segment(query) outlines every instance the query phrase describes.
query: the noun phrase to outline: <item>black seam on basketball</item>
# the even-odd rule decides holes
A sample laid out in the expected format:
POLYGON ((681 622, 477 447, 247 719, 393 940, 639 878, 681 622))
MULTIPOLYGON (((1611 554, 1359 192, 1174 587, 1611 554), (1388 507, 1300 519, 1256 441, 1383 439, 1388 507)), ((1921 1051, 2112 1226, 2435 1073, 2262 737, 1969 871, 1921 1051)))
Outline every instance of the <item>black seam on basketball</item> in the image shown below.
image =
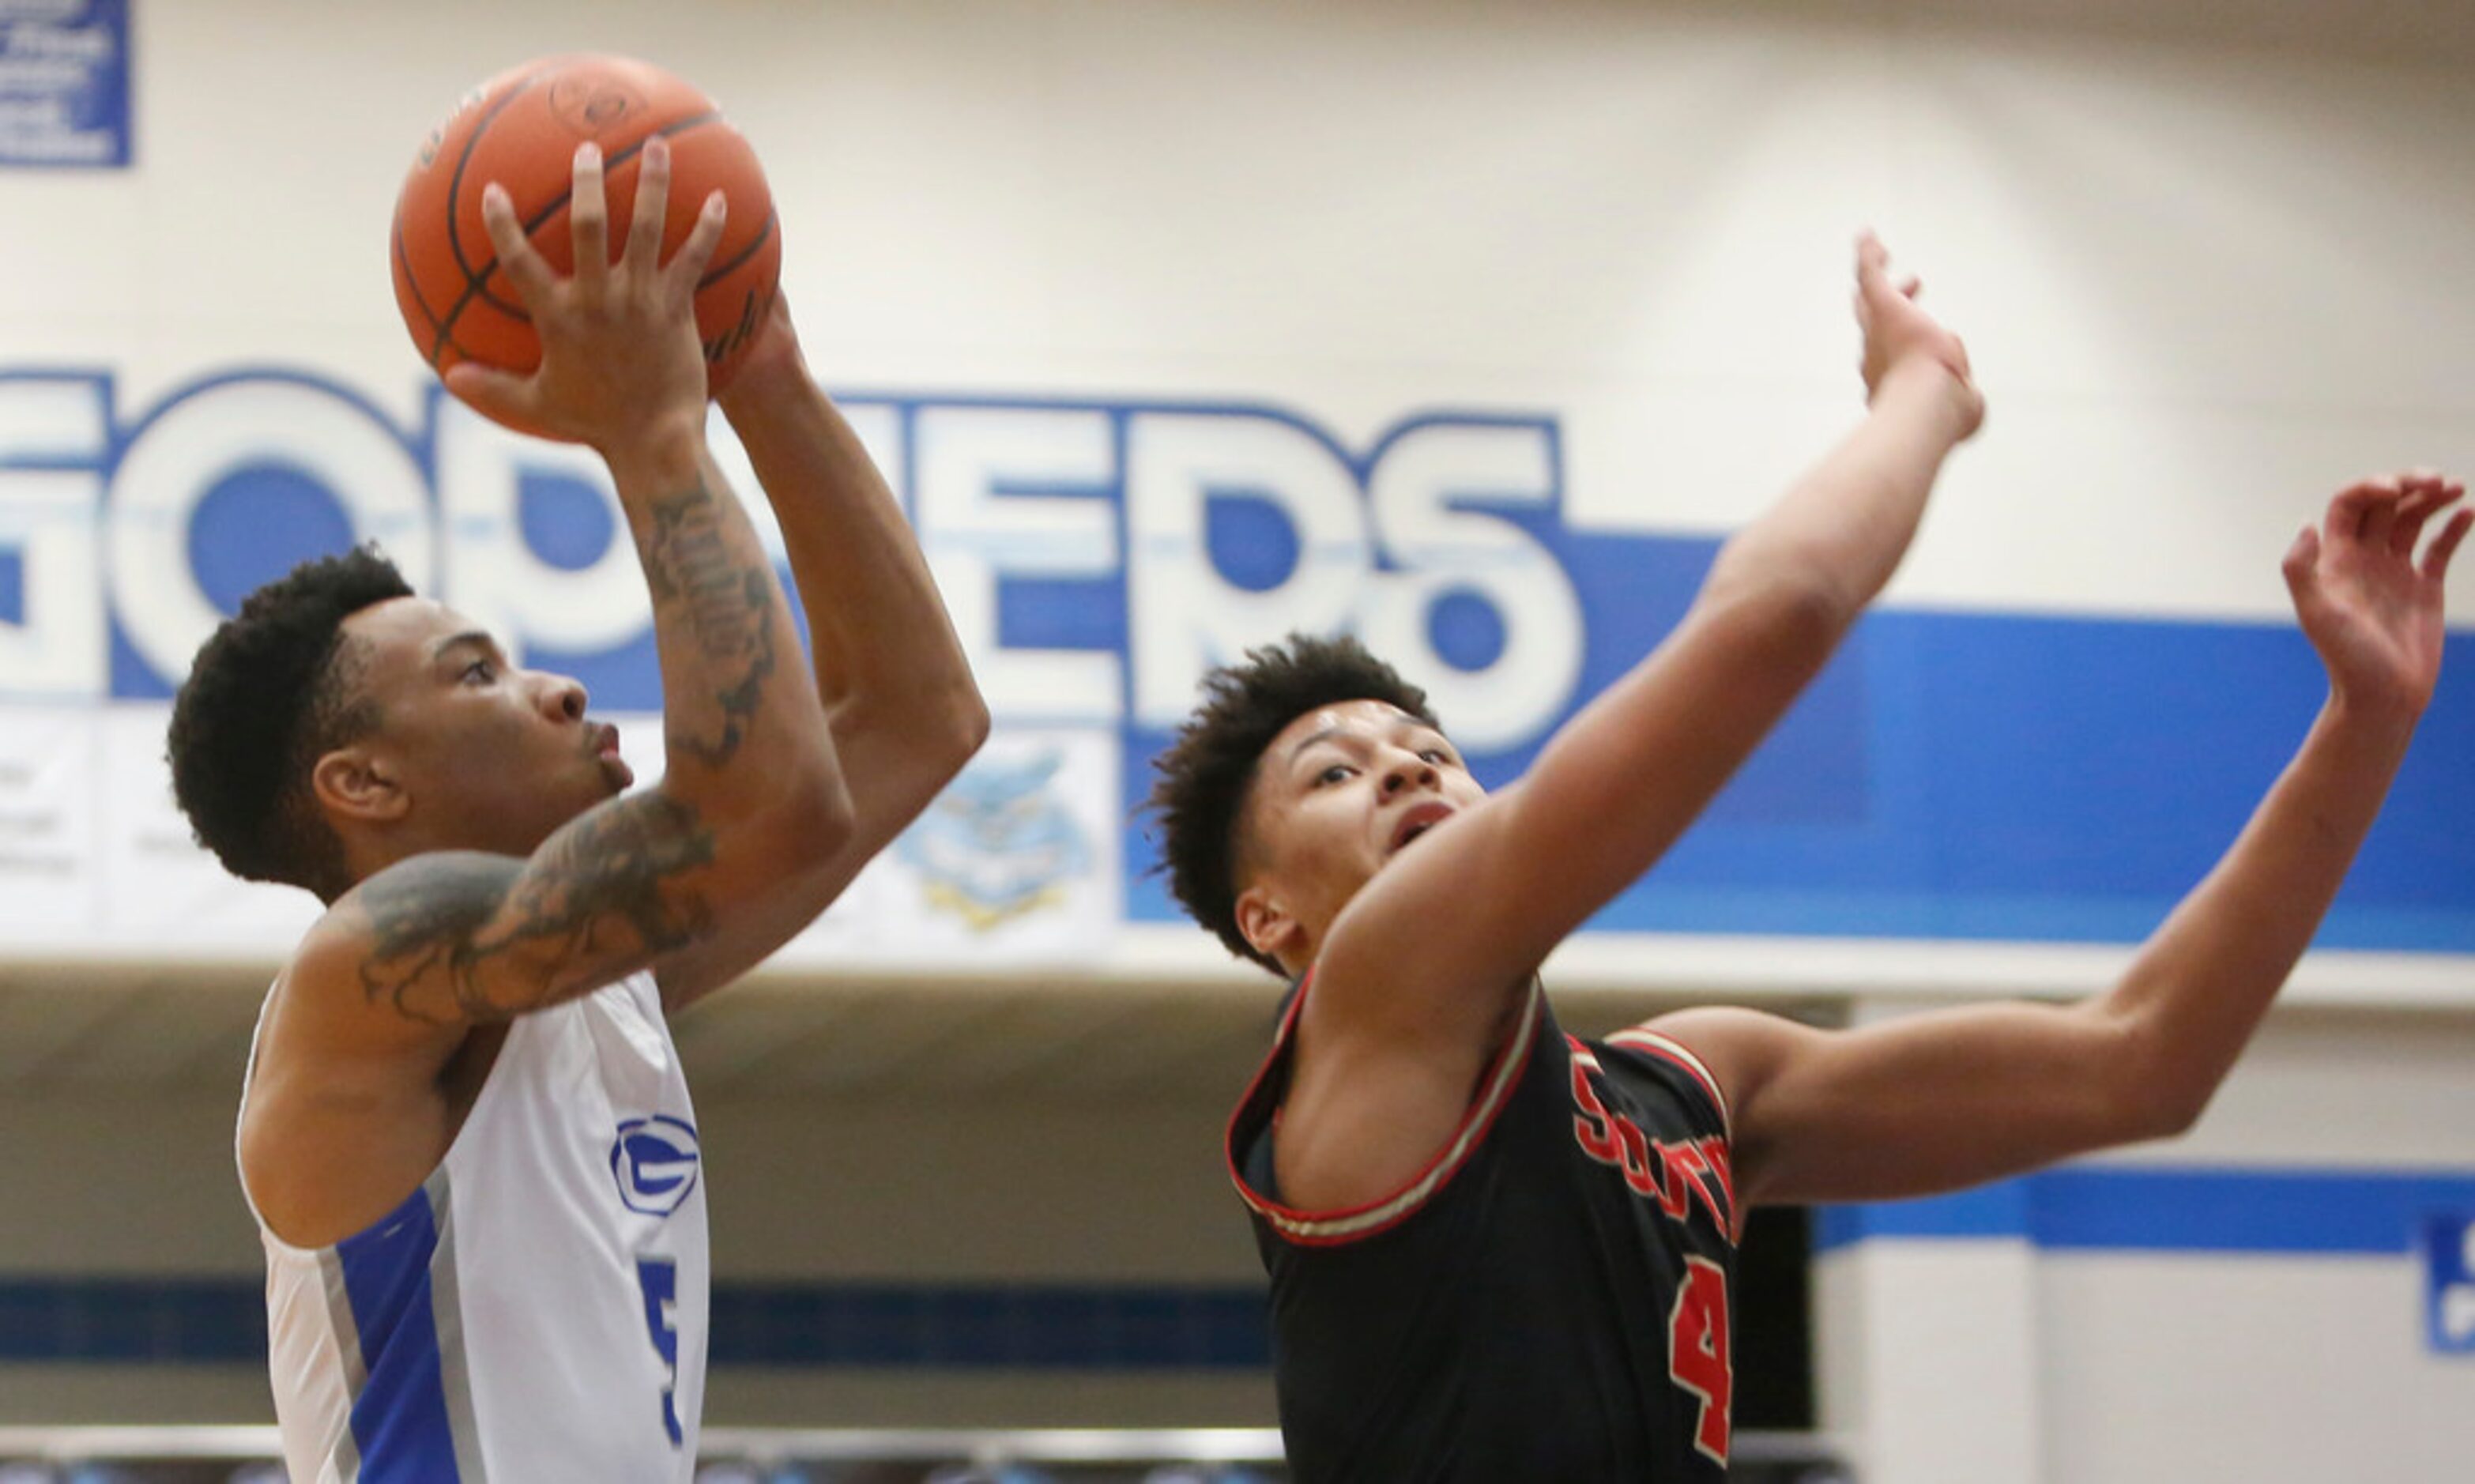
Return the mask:
MULTIPOLYGON (((456 304, 443 320, 438 318, 429 358, 433 367, 448 344, 456 316, 470 297, 477 280, 474 266, 465 259, 455 219, 463 182, 472 155, 495 119, 518 97, 529 90, 544 74, 536 73, 524 79, 489 107, 469 134, 455 163, 445 204, 445 231, 452 256, 466 280, 456 304)), ((483 278, 496 267, 496 252, 482 271, 483 278)))
POLYGON ((752 258, 772 236, 778 217, 777 213, 769 210, 769 215, 753 239, 734 257, 717 267, 713 267, 698 281, 698 291, 723 279, 752 258))
MULTIPOLYGON (((530 317, 520 304, 509 304, 489 289, 489 282, 501 266, 495 254, 477 275, 468 272, 467 286, 440 326, 440 341, 443 346, 464 309, 477 298, 527 326, 530 317)), ((631 160, 654 134, 673 138, 703 124, 722 121, 720 110, 709 110, 678 120, 652 132, 604 160, 604 174, 631 160)), ((563 191, 522 226, 527 238, 568 205, 573 189, 563 191)))
MULTIPOLYGON (((404 280, 414 305, 434 331, 438 326, 438 317, 429 307, 412 268, 404 243, 403 231, 400 223, 394 227, 391 235, 392 257, 404 276, 404 280)), ((434 371, 437 363, 434 353, 429 362, 434 371)))
POLYGON ((537 73, 524 79, 490 105, 469 133, 455 163, 445 207, 449 245, 457 266, 469 282, 475 275, 475 268, 465 257, 456 227, 456 211, 466 172, 481 139, 500 114, 533 86, 542 74, 537 73))
MULTIPOLYGON (((721 120, 717 109, 681 119, 651 133, 604 161, 605 178, 609 170, 625 165, 640 153, 644 143, 657 134, 667 137, 674 137, 703 124, 721 120)), ((499 298, 489 287, 489 280, 496 275, 495 257, 490 270, 475 282, 482 301, 524 323, 530 324, 529 315, 520 304, 511 304, 499 298)), ((569 205, 573 189, 560 194, 523 226, 527 238, 569 205)))

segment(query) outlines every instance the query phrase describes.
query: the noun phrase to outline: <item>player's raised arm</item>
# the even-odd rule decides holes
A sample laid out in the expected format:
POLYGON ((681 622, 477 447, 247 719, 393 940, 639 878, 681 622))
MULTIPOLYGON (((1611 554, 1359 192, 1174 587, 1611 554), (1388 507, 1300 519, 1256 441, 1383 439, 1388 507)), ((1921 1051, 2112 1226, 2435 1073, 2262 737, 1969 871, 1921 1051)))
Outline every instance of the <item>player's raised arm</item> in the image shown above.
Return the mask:
POLYGON ((2182 1132, 2204 1109, 2317 929, 2384 798, 2437 681, 2443 642, 2442 582, 2450 557, 2475 515, 2455 515, 2417 560, 2416 544, 2429 520, 2463 497, 2463 486, 2433 474, 2363 481, 2334 498, 2319 529, 2305 528, 2284 566, 2302 625, 2329 670, 2329 696, 2304 742, 2227 854, 2150 939, 2111 992, 2070 1006, 2013 1004, 1953 1009, 1851 1032, 1818 1031, 1748 1010, 1711 1008, 1661 1018, 1659 1028, 1693 1046, 1727 1085, 1735 1117, 1737 1187, 1756 1199, 1781 1202, 1881 1198, 1926 1193, 2002 1176, 2093 1149, 2182 1132))
MULTIPOLYGON (((831 903, 866 864, 909 824, 987 739, 990 717, 919 549, 894 498, 858 439, 806 367, 785 300, 778 296, 768 324, 721 401, 750 458, 782 532, 808 621, 815 678, 854 810, 853 825, 832 864, 781 899, 778 911, 802 925, 831 903)), ((664 969, 664 997, 675 1007, 733 978, 747 965, 727 954, 698 952, 664 969)))
MULTIPOLYGON (((1910 542, 1943 458, 1976 428, 1983 411, 1959 343, 1889 279, 1884 252, 1869 235, 1858 245, 1857 300, 1871 408, 1869 418, 1765 514, 1726 544, 1686 619, 1652 655, 1561 729, 1522 781, 1458 815, 1386 867, 1342 912, 1314 954, 1315 985, 1301 1014, 1299 1065, 1280 1148, 1285 1182, 1327 1165, 1349 1173, 1299 1201, 1327 1204, 1359 1190, 1380 1190, 1426 1158, 1464 1107, 1471 1083, 1529 977, 1553 947, 1655 862, 1772 728, 1891 574, 1910 542), (1373 1098, 1423 1114, 1395 1120, 1378 1146, 1364 1140, 1365 1119, 1323 1116, 1326 1097, 1353 1106, 1373 1098)), ((1265 759, 1262 787, 1309 787, 1317 758, 1265 759)), ((1425 766, 1406 756, 1360 761, 1377 768, 1425 766)))
POLYGON ((694 290, 724 220, 718 192, 669 264, 658 262, 669 175, 669 154, 658 135, 644 147, 634 220, 619 262, 609 262, 600 154, 589 144, 577 153, 573 199, 576 275, 559 279, 527 241, 502 190, 484 198, 491 239, 542 335, 542 367, 527 378, 459 365, 453 390, 508 420, 589 444, 608 462, 649 586, 665 700, 666 773, 657 787, 588 809, 523 859, 470 851, 419 854, 374 874, 338 901, 305 944, 293 975, 353 980, 373 1022, 411 1034, 505 1019, 690 955, 722 953, 751 962, 797 928, 776 910, 836 857, 849 832, 850 806, 799 642, 764 549, 705 451, 705 369, 691 312, 694 290))

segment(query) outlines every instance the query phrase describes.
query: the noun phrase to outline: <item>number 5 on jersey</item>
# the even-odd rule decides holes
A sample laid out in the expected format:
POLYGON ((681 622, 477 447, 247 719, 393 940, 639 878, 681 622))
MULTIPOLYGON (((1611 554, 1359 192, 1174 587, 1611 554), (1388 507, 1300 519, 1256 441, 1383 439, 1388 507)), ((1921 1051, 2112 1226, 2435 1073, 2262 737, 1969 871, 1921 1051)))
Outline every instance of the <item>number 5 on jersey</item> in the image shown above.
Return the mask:
POLYGON ((1700 1408, 1694 1442, 1697 1449, 1725 1468, 1729 1451, 1732 1389, 1732 1371, 1726 1275, 1718 1264, 1702 1256, 1686 1256, 1686 1272, 1671 1317, 1669 1342, 1673 1383, 1699 1399, 1700 1408))
POLYGON ((637 1263, 646 1310, 646 1318, 655 1350, 665 1366, 666 1379, 662 1394, 663 1419, 668 1435, 674 1448, 683 1444, 683 1432, 675 1409, 678 1341, 675 1315, 676 1286, 676 1261, 664 1258, 639 1258, 637 1263))

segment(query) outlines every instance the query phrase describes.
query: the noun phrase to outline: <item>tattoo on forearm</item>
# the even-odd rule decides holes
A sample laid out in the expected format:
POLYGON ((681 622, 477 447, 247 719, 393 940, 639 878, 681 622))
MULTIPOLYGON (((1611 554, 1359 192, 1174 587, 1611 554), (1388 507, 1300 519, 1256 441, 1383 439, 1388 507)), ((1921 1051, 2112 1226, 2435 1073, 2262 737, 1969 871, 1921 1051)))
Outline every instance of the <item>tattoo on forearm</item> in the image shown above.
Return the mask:
POLYGON ((765 687, 775 667, 774 610, 777 600, 769 569, 733 551, 723 524, 725 509, 700 482, 694 490, 651 502, 653 529, 646 553, 648 582, 657 612, 674 615, 686 623, 702 656, 723 675, 710 697, 720 716, 710 727, 698 727, 679 705, 667 708, 668 742, 712 767, 727 762, 739 749, 762 701, 765 687))
POLYGON ((712 924, 709 905, 676 878, 713 860, 713 837, 692 806, 654 791, 605 803, 560 830, 531 863, 465 853, 413 859, 373 878, 358 895, 373 942, 360 970, 369 1001, 386 1001, 407 1018, 434 1024, 504 1020, 547 1003, 604 963, 679 949, 706 934, 712 924), (521 971, 507 972, 509 959, 530 961, 521 971))

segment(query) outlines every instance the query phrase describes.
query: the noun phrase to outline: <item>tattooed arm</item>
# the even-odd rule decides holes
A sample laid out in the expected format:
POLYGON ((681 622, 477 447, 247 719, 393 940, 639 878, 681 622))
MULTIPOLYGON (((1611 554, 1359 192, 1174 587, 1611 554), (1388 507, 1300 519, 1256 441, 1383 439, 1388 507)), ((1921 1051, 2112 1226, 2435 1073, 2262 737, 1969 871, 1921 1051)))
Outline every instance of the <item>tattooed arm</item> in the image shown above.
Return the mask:
MULTIPOLYGON (((749 455, 780 524, 808 620, 815 679, 853 805, 854 827, 830 868, 780 909, 801 925, 835 899, 867 864, 911 823, 987 739, 990 718, 921 552, 893 495, 847 424, 808 373, 785 302, 777 297, 769 326, 721 401, 749 455)), ((736 977, 747 965, 709 956, 695 975, 664 968, 664 998, 674 1009, 736 977)))
POLYGON ((374 876, 331 913, 331 934, 355 961, 363 1000, 412 1025, 451 1029, 503 1020, 609 982, 620 972, 689 947, 712 931, 716 919, 706 893, 687 878, 715 864, 715 839, 694 808, 658 788, 600 806, 569 824, 527 860, 478 852, 437 852, 412 858, 374 876))
POLYGON ((693 983, 763 958, 806 920, 793 918, 850 835, 850 806, 831 737, 771 561, 704 449, 704 366, 692 317, 693 290, 723 220, 718 194, 667 267, 657 261, 668 181, 668 153, 657 137, 645 148, 634 222, 624 256, 609 262, 598 154, 579 151, 573 197, 576 275, 559 279, 525 239, 502 192, 491 187, 484 207, 494 245, 544 339, 542 368, 525 379, 467 365, 451 374, 451 389, 497 417, 589 444, 607 461, 649 582, 665 698, 666 775, 655 789, 600 804, 560 828, 527 860, 462 851, 420 855, 378 872, 338 901, 306 944, 293 972, 339 974, 348 963, 365 1004, 405 1034, 437 1032, 448 1048, 463 1027, 507 1019, 648 968, 693 983))

